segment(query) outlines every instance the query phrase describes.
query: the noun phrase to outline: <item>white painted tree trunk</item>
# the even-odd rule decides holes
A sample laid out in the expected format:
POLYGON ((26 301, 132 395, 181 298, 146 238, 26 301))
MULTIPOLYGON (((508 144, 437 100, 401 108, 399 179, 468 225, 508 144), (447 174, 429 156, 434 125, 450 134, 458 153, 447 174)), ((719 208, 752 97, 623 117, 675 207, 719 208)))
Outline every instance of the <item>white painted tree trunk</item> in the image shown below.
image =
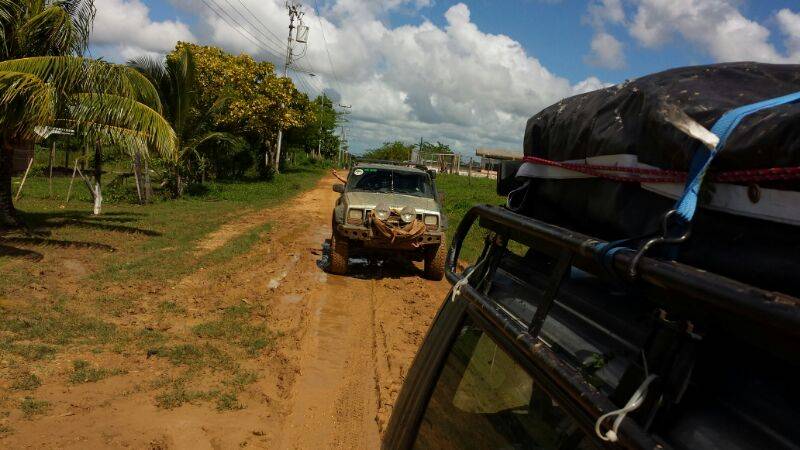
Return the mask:
POLYGON ((95 182, 94 191, 94 206, 93 215, 100 215, 102 206, 102 198, 101 187, 99 182, 95 182))

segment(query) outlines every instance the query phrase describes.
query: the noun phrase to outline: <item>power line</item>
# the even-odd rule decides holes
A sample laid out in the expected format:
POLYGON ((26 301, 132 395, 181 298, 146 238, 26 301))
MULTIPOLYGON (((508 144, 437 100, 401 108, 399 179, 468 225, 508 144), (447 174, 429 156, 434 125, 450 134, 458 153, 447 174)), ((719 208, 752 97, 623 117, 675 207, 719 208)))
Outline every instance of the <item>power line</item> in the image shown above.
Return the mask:
POLYGON ((315 8, 318 18, 320 26, 320 30, 321 34, 324 44, 325 49, 328 59, 333 77, 341 94, 343 91, 341 83, 338 78, 331 56, 327 42, 324 32, 324 27, 322 21, 322 17, 318 5, 317 0, 314 0, 315 8))
POLYGON ((264 23, 264 22, 259 19, 256 14, 251 11, 242 0, 237 0, 244 8, 263 28, 263 30, 270 34, 274 38, 275 42, 280 44, 279 46, 283 45, 282 39, 277 35, 270 30, 264 23))
POLYGON ((274 49, 269 48, 260 40, 247 31, 241 24, 219 5, 213 0, 202 0, 202 2, 230 27, 246 39, 260 48, 276 59, 280 59, 280 55, 276 53, 274 49), (228 19, 234 22, 236 26, 232 25, 228 19), (213 8, 209 2, 210 1, 215 5, 213 8), (218 12, 216 8, 220 8, 218 12), (226 16, 224 18, 222 14, 226 16))
MULTIPOLYGON (((264 41, 259 38, 259 41, 265 44, 269 44, 270 48, 276 44, 272 39, 272 38, 264 34, 261 30, 262 27, 256 25, 244 14, 237 8, 232 4, 230 0, 224 0, 230 8, 231 10, 235 11, 238 16, 242 18, 251 28, 267 39, 264 41)), ((255 37, 259 37, 254 34, 247 31, 255 37)), ((277 47, 280 48, 282 44, 278 44, 277 47)), ((241 0, 239 3, 241 4, 241 0)))

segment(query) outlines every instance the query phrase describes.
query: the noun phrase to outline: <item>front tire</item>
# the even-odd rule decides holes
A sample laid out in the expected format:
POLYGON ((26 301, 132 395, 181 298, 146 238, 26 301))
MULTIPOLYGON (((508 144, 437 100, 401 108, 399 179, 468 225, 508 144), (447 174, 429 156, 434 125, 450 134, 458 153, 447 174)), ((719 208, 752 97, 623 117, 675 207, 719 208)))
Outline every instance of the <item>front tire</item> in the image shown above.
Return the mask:
POLYGON ((331 238, 330 253, 330 265, 329 270, 331 273, 341 275, 346 274, 348 266, 349 244, 348 239, 341 237, 337 237, 336 232, 334 231, 331 238))
POLYGON ((432 246, 426 249, 424 265, 424 270, 425 278, 435 281, 439 281, 443 279, 445 271, 445 267, 447 252, 447 247, 443 236, 441 242, 435 247, 432 246))

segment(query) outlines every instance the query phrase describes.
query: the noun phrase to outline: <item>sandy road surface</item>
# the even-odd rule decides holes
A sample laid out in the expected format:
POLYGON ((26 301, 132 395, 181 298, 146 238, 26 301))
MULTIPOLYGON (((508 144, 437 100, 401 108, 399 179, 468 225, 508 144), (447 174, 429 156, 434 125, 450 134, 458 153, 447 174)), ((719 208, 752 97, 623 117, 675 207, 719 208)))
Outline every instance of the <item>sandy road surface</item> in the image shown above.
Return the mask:
POLYGON ((153 390, 145 387, 176 372, 164 359, 137 355, 111 362, 127 366, 129 373, 91 384, 43 386, 41 394, 54 405, 47 417, 13 422, 14 432, 0 443, 7 448, 133 448, 174 449, 279 448, 377 448, 406 371, 448 289, 447 283, 422 280, 419 268, 408 263, 392 262, 370 267, 356 263, 349 276, 333 276, 324 272, 331 213, 337 194, 331 191, 332 177, 287 204, 234 219, 197 245, 197 254, 210 251, 252 227, 271 223, 270 238, 227 263, 228 271, 199 270, 184 277, 173 286, 142 298, 138 303, 141 314, 127 320, 142 322, 176 333, 190 333, 189 329, 226 307, 244 302, 262 307, 264 323, 279 334, 275 349, 243 364, 258 374, 258 380, 239 396, 245 409, 219 412, 210 404, 191 403, 172 409, 157 408, 153 390), (154 306, 169 299, 187 310, 186 317, 166 319, 147 316, 154 306))

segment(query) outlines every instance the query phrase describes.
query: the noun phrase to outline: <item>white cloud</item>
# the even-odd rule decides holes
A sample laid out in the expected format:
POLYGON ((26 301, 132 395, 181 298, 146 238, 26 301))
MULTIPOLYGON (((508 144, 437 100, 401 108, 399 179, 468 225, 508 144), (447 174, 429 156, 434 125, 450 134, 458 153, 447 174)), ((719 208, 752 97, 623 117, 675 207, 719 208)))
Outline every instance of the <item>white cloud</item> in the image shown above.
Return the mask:
MULTIPOLYGON (((469 7, 458 3, 447 10, 444 25, 439 26, 429 21, 392 28, 385 19, 387 12, 417 10, 431 5, 431 0, 337 0, 325 7, 321 21, 338 80, 334 79, 320 28, 320 18, 313 9, 306 8, 304 22, 311 27, 308 50, 299 65, 315 73, 316 77, 295 78, 301 87, 311 83, 313 92, 332 88, 341 98, 341 103, 352 105, 349 136, 355 150, 397 139, 415 141, 421 138, 445 141, 464 153, 483 145, 520 148, 526 121, 533 114, 564 97, 603 87, 603 83, 593 77, 574 85, 549 71, 539 60, 527 53, 520 43, 507 36, 485 33, 472 21, 469 7)), ((288 18, 282 0, 241 0, 248 8, 225 6, 229 16, 225 21, 200 2, 172 0, 173 4, 198 18, 192 29, 197 43, 219 45, 232 52, 247 52, 282 65, 281 52, 287 30, 288 18), (235 17, 240 24, 233 30, 230 17, 235 17)), ((131 31, 130 36, 116 36, 118 42, 153 51, 167 52, 174 43, 173 39, 164 40, 160 49, 131 31)), ((114 9, 122 4, 143 8, 139 0, 98 0, 98 9, 114 9)), ((153 26, 153 21, 138 20, 138 28, 153 26)), ((102 45, 110 45, 115 41, 106 33, 102 45)))
POLYGON ((592 54, 584 58, 588 64, 609 69, 619 69, 625 67, 626 63, 623 48, 623 44, 613 36, 605 32, 597 32, 594 36, 591 42, 592 54))
POLYGON ((626 61, 623 44, 615 37, 606 31, 606 24, 614 25, 625 24, 626 16, 621 0, 594 0, 589 3, 586 16, 584 16, 583 21, 590 24, 595 30, 590 46, 592 52, 584 57, 584 62, 590 65, 610 69, 620 69, 626 66, 626 61))
POLYGON ((786 38, 785 43, 788 52, 792 55, 791 60, 800 61, 800 13, 794 13, 788 9, 782 9, 777 13, 776 18, 782 31, 786 38))
MULTIPOLYGON (((783 54, 769 41, 770 30, 761 24, 745 17, 737 8, 738 2, 731 0, 638 0, 636 12, 630 28, 631 36, 645 47, 655 48, 669 41, 677 35, 694 44, 718 61, 750 60, 779 63, 792 62, 800 62, 800 54, 783 54)), ((785 33, 791 36, 793 20, 797 16, 788 10, 778 17, 785 33)))
POLYGON ((152 21, 149 16, 149 8, 139 0, 94 0, 97 11, 92 36, 92 43, 96 46, 103 56, 115 61, 123 61, 137 56, 161 54, 173 48, 178 40, 190 41, 195 39, 187 25, 179 21, 152 21))

